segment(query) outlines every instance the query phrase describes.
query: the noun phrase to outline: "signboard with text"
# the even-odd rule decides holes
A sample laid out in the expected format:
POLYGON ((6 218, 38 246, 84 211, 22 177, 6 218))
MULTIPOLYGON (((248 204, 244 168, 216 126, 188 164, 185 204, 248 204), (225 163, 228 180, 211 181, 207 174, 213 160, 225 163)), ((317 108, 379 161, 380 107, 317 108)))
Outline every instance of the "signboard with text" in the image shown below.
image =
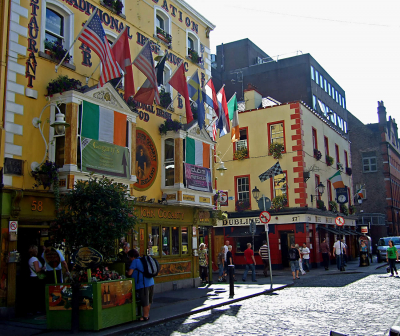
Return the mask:
POLYGON ((185 169, 186 187, 189 189, 201 191, 206 192, 212 192, 212 186, 211 173, 210 169, 199 166, 194 165, 185 163, 185 169))

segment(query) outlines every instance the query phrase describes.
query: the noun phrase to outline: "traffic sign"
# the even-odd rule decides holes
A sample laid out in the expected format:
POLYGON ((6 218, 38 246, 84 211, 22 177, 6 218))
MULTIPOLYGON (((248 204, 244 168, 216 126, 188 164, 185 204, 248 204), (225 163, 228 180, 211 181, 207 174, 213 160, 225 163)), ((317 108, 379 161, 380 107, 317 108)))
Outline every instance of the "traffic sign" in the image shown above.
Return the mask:
POLYGON ((18 221, 9 221, 9 232, 17 232, 18 228, 18 221))
POLYGON ((335 218, 335 222, 337 226, 343 226, 345 222, 344 218, 340 216, 339 216, 335 218))
POLYGON ((265 211, 263 211, 262 213, 261 211, 260 217, 259 215, 260 220, 263 224, 267 224, 271 219, 271 216, 269 212, 265 211))

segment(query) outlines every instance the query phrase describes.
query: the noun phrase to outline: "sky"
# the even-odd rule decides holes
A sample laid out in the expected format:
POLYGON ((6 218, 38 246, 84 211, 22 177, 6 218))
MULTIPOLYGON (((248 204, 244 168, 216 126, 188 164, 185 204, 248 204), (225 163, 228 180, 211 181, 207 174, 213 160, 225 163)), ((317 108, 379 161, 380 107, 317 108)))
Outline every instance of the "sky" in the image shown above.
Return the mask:
POLYGON ((274 0, 184 0, 217 27, 210 34, 211 53, 216 53, 216 46, 225 43, 248 38, 271 57, 287 58, 300 51, 304 54, 309 53, 330 75, 346 93, 347 109, 365 124, 378 122, 377 111, 378 101, 383 101, 388 115, 400 119, 400 114, 398 101, 400 97, 400 19, 400 1, 396 0, 363 1, 347 0, 324 1, 320 0, 274 0))

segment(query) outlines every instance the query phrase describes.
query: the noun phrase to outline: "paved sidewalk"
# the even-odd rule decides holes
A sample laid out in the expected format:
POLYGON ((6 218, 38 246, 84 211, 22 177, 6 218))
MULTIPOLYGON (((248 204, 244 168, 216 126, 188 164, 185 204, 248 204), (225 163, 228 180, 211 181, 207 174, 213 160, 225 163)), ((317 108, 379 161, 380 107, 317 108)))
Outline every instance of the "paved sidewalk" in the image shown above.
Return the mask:
MULTIPOLYGON (((79 335, 91 335, 95 334, 100 336, 105 335, 123 335, 145 327, 162 323, 179 317, 183 317, 222 306, 226 305, 260 295, 262 295, 294 285, 298 284, 304 286, 307 278, 313 277, 317 277, 322 274, 327 275, 338 276, 343 273, 369 273, 379 267, 384 267, 386 264, 376 262, 367 267, 358 267, 358 260, 348 262, 345 272, 341 272, 337 270, 336 265, 331 265, 330 270, 326 272, 323 267, 315 268, 302 277, 302 280, 293 281, 290 269, 286 269, 277 271, 273 271, 273 285, 271 290, 270 279, 263 276, 261 271, 257 271, 257 283, 251 282, 251 275, 249 274, 245 283, 241 281, 243 270, 239 270, 235 271, 236 277, 239 281, 235 282, 234 290, 235 294, 233 298, 229 298, 229 283, 217 283, 217 273, 213 274, 214 284, 196 288, 182 289, 156 294, 154 300, 150 313, 151 319, 146 322, 139 322, 137 321, 105 329, 98 332, 80 332, 79 335)), ((31 324, 19 320, 14 321, 0 321, 1 335, 10 335, 15 336, 24 335, 35 335, 44 334, 47 336, 70 334, 70 331, 48 331, 45 324, 31 324)))

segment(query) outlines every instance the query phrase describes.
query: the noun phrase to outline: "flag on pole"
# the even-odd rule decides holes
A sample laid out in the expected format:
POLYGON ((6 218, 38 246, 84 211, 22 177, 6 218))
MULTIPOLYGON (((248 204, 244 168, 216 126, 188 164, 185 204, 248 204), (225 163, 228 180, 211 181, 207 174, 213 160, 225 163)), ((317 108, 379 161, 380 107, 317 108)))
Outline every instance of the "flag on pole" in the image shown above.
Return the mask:
POLYGON ((361 199, 365 198, 364 197, 363 190, 362 192, 363 188, 362 186, 356 193, 357 196, 361 199))
POLYGON ((262 182, 272 177, 283 173, 283 172, 279 163, 278 161, 277 163, 270 168, 268 170, 261 174, 259 176, 260 181, 262 182))
POLYGON ((193 116, 190 105, 190 102, 188 90, 188 86, 186 81, 184 65, 183 61, 181 61, 174 71, 168 83, 179 93, 182 95, 185 100, 185 107, 186 113, 187 123, 189 123, 193 120, 193 116))
POLYGON ((210 145, 198 140, 193 139, 189 137, 186 137, 186 151, 185 162, 191 164, 207 168, 210 168, 210 145))
POLYGON ((212 129, 212 137, 213 141, 216 141, 217 133, 216 122, 213 122, 212 129))
POLYGON ((342 180, 342 178, 340 172, 341 171, 337 171, 333 176, 329 178, 329 179, 333 185, 333 186, 335 189, 340 188, 344 188, 345 186, 342 180))
POLYGON ((217 128, 220 129, 220 137, 230 132, 229 118, 229 114, 224 87, 224 85, 220 90, 217 95, 218 102, 219 102, 221 106, 221 110, 220 110, 218 123, 217 128))
POLYGON ((90 21, 86 23, 84 28, 78 39, 86 45, 97 54, 101 61, 103 66, 102 69, 99 84, 98 86, 101 87, 110 80, 115 78, 120 77, 120 73, 109 43, 106 36, 103 28, 101 22, 100 18, 96 10, 95 14, 91 17, 90 21))
POLYGON ((149 40, 148 40, 142 49, 133 62, 133 63, 147 78, 145 82, 135 95, 134 100, 144 103, 148 105, 152 105, 154 99, 159 106, 160 102, 160 99, 158 90, 156 73, 154 67, 154 65, 151 48, 149 40))
POLYGON ((135 94, 134 81, 132 68, 132 64, 129 45, 129 40, 126 25, 124 29, 120 34, 117 39, 113 44, 111 48, 114 56, 115 60, 119 65, 124 72, 124 97, 125 101, 135 94))
POLYGON ((205 87, 204 101, 212 108, 213 108, 218 118, 219 116, 219 106, 216 93, 212 79, 210 78, 206 84, 205 87))
POLYGON ((229 118, 230 119, 232 124, 230 125, 232 126, 231 131, 231 141, 234 142, 240 140, 239 122, 238 113, 238 107, 236 93, 235 93, 229 101, 227 105, 228 106, 229 118))
POLYGON ((198 124, 199 128, 202 129, 204 125, 205 118, 205 114, 203 96, 203 92, 200 84, 198 72, 198 68, 196 70, 188 82, 188 90, 189 96, 192 100, 196 102, 197 106, 198 124))

